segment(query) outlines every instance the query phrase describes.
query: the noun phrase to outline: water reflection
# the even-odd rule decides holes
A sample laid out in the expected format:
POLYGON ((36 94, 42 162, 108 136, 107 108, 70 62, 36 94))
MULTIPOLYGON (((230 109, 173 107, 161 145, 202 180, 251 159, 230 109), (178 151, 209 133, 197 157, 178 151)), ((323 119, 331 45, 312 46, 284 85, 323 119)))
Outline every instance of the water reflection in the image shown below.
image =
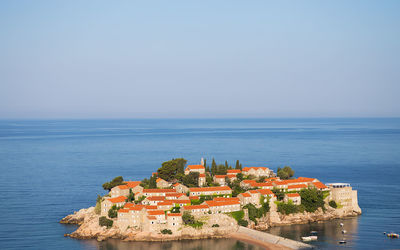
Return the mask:
POLYGON ((126 250, 130 249, 141 250, 157 250, 161 249, 170 250, 193 250, 220 249, 243 250, 260 250, 264 249, 264 248, 240 241, 231 239, 215 239, 193 240, 174 241, 168 242, 124 242, 120 240, 111 240, 113 239, 98 243, 98 249, 107 250, 126 250))
POLYGON ((338 247, 345 248, 355 248, 358 237, 358 217, 353 218, 340 219, 329 221, 323 222, 298 225, 283 226, 270 228, 268 232, 272 234, 277 235, 295 240, 300 241, 302 236, 308 236, 311 231, 318 231, 318 241, 309 243, 324 249, 337 249, 338 247), (348 243, 340 245, 338 242, 344 240, 348 243), (342 234, 342 230, 348 231, 344 234, 342 234), (343 227, 340 226, 340 223, 343 223, 343 227))

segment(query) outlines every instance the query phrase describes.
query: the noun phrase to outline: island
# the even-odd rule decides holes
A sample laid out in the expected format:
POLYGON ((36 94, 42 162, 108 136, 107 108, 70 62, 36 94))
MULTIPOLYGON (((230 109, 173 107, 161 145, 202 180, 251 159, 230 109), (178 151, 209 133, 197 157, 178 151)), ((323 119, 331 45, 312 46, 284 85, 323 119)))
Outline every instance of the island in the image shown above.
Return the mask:
POLYGON ((289 167, 278 168, 276 173, 268 167, 243 167, 237 160, 235 168, 226 163, 217 165, 214 158, 210 167, 203 158, 199 165, 187 165, 186 159, 178 158, 162 163, 162 166, 147 179, 140 181, 126 181, 120 176, 102 185, 108 194, 97 197, 96 206, 81 210, 65 217, 59 222, 79 225, 77 230, 64 236, 81 239, 95 239, 102 241, 112 237, 127 241, 164 241, 188 239, 223 238, 234 237, 238 239, 246 239, 243 235, 249 229, 262 231, 274 226, 306 223, 360 215, 362 211, 358 205, 357 192, 347 183, 324 183, 313 177, 294 177, 294 171, 289 167))

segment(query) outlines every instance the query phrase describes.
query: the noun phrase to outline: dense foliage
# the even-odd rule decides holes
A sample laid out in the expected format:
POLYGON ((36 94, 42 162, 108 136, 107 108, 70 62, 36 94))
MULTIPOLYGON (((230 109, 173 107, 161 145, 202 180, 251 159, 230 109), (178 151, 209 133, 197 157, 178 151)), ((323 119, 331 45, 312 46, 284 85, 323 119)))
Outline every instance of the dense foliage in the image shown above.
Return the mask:
POLYGON ((101 203, 103 198, 99 195, 98 196, 96 200, 96 205, 94 211, 96 214, 100 214, 101 212, 101 203))
POLYGON ((200 221, 196 221, 193 215, 191 215, 191 213, 187 211, 185 211, 182 216, 182 219, 185 225, 187 225, 191 226, 195 228, 200 228, 202 227, 204 223, 200 221))
POLYGON ((295 205, 290 199, 288 203, 280 202, 277 204, 277 208, 278 212, 282 213, 283 214, 287 214, 296 213, 300 211, 300 207, 296 205, 295 205))
POLYGON ((242 208, 248 209, 248 213, 249 219, 256 223, 257 225, 257 218, 261 218, 267 212, 269 211, 269 205, 268 207, 268 211, 265 209, 267 208, 259 207, 261 208, 256 208, 254 204, 250 203, 246 205, 242 208))
POLYGON ((183 179, 183 185, 187 186, 188 187, 197 187, 198 185, 199 177, 199 173, 197 172, 190 172, 189 174, 184 176, 183 179))
POLYGON ((239 160, 236 161, 235 169, 239 169, 242 170, 242 164, 239 163, 239 160))
POLYGON ((333 200, 329 201, 329 204, 331 207, 336 209, 338 207, 336 202, 333 200))
POLYGON ((172 234, 172 231, 169 229, 164 229, 160 231, 162 232, 160 233, 165 234, 172 234))
POLYGON ((301 204, 307 212, 312 212, 316 211, 319 207, 324 208, 323 192, 320 191, 314 188, 312 189, 302 189, 299 193, 301 197, 301 204))
POLYGON ((212 227, 219 227, 219 224, 213 224, 212 227))
POLYGON ((177 158, 179 159, 173 159, 169 161, 162 163, 162 167, 157 170, 158 176, 159 177, 167 181, 182 180, 182 179, 184 175, 184 168, 187 162, 187 160, 182 158, 177 158))
POLYGON ((232 212, 230 213, 234 219, 238 222, 239 222, 239 220, 243 219, 244 215, 244 211, 243 210, 239 210, 239 211, 232 212))
POLYGON ((238 221, 238 223, 240 226, 247 227, 248 225, 248 221, 242 219, 238 221))
POLYGON ((278 201, 284 200, 283 199, 285 194, 283 190, 281 189, 275 188, 275 187, 271 190, 276 196, 278 201))
POLYGON ((117 217, 117 213, 119 209, 117 206, 114 205, 110 208, 112 209, 109 209, 108 213, 108 217, 111 218, 115 218, 117 217))
POLYGON ((126 202, 133 202, 135 200, 135 196, 133 192, 132 193, 132 189, 129 189, 129 194, 126 200, 126 202))
POLYGON ((153 189, 157 188, 157 184, 156 181, 158 177, 154 175, 150 177, 150 179, 145 178, 141 181, 140 186, 141 186, 146 189, 153 189))
POLYGON ((101 216, 99 219, 99 225, 102 226, 106 226, 108 228, 112 227, 113 223, 113 220, 111 220, 105 217, 106 216, 101 216))
POLYGON ((117 176, 119 177, 115 177, 111 182, 107 182, 102 185, 103 189, 110 191, 113 187, 120 185, 124 184, 123 183, 123 177, 121 176, 117 176))
POLYGON ((277 170, 277 176, 284 180, 288 179, 294 176, 294 170, 290 169, 292 168, 288 166, 285 166, 283 169, 279 168, 277 170))

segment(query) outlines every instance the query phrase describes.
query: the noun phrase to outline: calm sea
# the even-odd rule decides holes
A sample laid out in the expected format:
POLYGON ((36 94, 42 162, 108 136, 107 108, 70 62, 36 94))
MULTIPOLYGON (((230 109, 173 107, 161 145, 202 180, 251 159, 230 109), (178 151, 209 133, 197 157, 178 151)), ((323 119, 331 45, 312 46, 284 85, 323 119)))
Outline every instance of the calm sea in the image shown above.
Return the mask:
POLYGON ((212 157, 222 164, 226 159, 232 166, 237 158, 246 166, 267 166, 275 170, 280 166, 289 165, 296 170, 296 176, 316 177, 324 182, 348 182, 359 191, 359 203, 363 211, 363 216, 343 221, 349 234, 342 236, 338 225, 340 221, 289 227, 273 228, 270 232, 298 240, 302 236, 315 229, 319 231, 320 241, 316 243, 319 247, 333 249, 340 247, 363 249, 391 249, 400 248, 400 239, 388 239, 381 232, 400 232, 400 119, 229 119, 219 120, 138 119, 134 120, 92 120, 0 121, 0 249, 126 249, 130 248, 145 249, 208 249, 216 247, 220 249, 257 249, 252 246, 241 242, 226 240, 211 240, 194 243, 182 242, 160 244, 156 243, 134 243, 83 241, 66 238, 62 235, 73 231, 77 227, 58 224, 59 219, 76 210, 94 205, 97 194, 105 194, 100 185, 116 176, 122 175, 126 180, 140 180, 148 176, 159 167, 161 162, 178 157, 183 157, 193 164, 199 163, 201 156, 211 162, 212 157), (347 246, 338 246, 337 241, 345 237, 348 242, 347 246))

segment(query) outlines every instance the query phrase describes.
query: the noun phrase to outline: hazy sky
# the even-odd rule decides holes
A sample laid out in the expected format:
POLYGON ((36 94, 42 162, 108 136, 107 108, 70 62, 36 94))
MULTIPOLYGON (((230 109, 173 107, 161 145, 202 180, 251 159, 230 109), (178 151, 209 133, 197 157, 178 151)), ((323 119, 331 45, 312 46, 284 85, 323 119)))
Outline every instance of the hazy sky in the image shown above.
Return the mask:
POLYGON ((215 1, 77 1, 4 1, 0 2, 0 118, 68 118, 159 117, 299 117, 400 116, 400 1, 215 1))

